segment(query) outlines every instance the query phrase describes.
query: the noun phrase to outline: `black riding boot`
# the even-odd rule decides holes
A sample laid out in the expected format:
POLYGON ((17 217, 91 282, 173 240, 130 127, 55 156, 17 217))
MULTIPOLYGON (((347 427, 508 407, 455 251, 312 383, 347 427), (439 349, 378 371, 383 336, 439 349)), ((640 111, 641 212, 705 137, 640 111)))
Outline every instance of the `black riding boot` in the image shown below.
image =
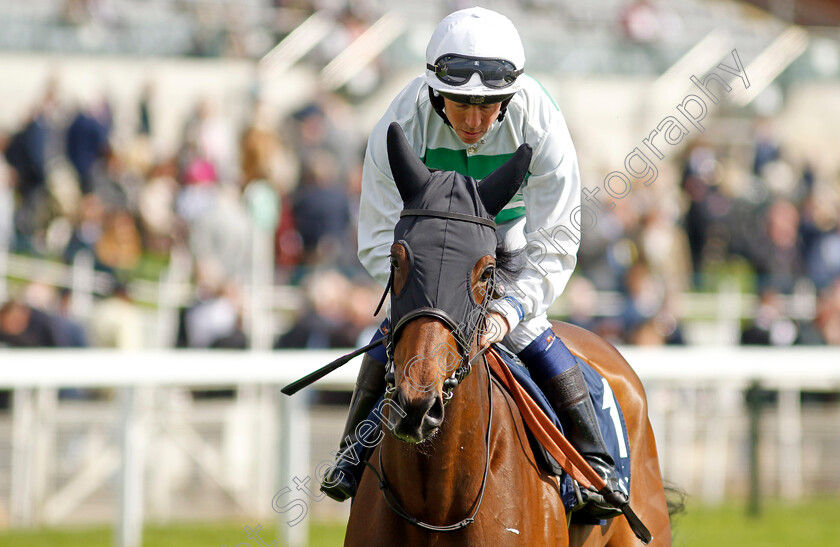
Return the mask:
MULTIPOLYGON (((584 377, 579 365, 575 364, 572 368, 552 378, 541 386, 562 424, 565 436, 597 473, 603 478, 610 489, 623 497, 615 469, 615 463, 608 452, 599 428, 595 412, 584 377)), ((606 518, 618 515, 621 511, 605 501, 602 495, 584 489, 581 493, 589 514, 601 518, 606 518)))
MULTIPOLYGON (((358 424, 368 417, 378 400, 385 391, 385 365, 365 354, 363 359, 350 405, 349 413, 341 439, 335 464, 324 477, 320 489, 332 499, 341 502, 356 494, 358 477, 352 476, 352 472, 345 463, 359 457, 364 461, 364 455, 360 454, 342 458, 342 454, 349 450, 357 440, 356 431, 358 424)), ((358 464, 357 468, 361 471, 362 466, 358 464)))

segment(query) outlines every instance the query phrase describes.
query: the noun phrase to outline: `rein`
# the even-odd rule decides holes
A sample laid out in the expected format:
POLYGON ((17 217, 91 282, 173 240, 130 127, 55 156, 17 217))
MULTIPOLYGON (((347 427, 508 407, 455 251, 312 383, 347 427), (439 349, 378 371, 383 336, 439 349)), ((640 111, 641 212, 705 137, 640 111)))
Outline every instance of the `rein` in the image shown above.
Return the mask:
POLYGON ((572 478, 586 488, 597 490, 609 503, 621 510, 634 534, 640 540, 646 545, 652 540, 652 535, 630 506, 629 501, 618 496, 607 486, 603 479, 585 460, 582 456, 553 424, 513 376, 496 352, 492 351, 489 359, 485 358, 485 364, 495 372, 497 377, 515 400, 524 421, 540 443, 572 478))
MULTIPOLYGON (((473 523, 482 503, 486 488, 489 468, 490 450, 490 438, 493 414, 492 381, 489 365, 485 357, 484 363, 487 374, 489 407, 487 427, 485 437, 485 467, 479 494, 472 515, 454 524, 439 526, 426 523, 410 515, 398 501, 388 483, 382 463, 382 451, 380 446, 378 470, 368 461, 364 463, 373 472, 377 479, 379 487, 388 506, 394 513, 411 524, 430 531, 439 532, 446 532, 457 531, 466 527, 473 523)), ((489 346, 484 346, 467 365, 471 366, 473 361, 484 355, 489 346)))

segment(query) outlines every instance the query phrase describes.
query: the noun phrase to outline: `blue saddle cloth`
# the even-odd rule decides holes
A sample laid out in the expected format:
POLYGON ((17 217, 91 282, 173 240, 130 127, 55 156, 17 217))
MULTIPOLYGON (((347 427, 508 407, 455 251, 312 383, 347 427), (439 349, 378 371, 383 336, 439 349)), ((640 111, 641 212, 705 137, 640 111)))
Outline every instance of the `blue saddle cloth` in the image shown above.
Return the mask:
MULTIPOLYGON (((619 479, 620 489, 629 497, 631 467, 630 462, 629 441, 623 414, 608 383, 603 377, 584 361, 576 357, 585 378, 606 446, 616 464, 616 471, 619 479)), ((531 377, 527 369, 516 357, 497 345, 498 353, 516 379, 551 420, 562 431, 562 427, 555 413, 546 397, 531 377)), ((577 502, 572 479, 567 473, 561 471, 559 466, 552 456, 540 446, 533 435, 529 435, 532 446, 546 471, 560 476, 561 495, 564 505, 569 511, 577 502)))

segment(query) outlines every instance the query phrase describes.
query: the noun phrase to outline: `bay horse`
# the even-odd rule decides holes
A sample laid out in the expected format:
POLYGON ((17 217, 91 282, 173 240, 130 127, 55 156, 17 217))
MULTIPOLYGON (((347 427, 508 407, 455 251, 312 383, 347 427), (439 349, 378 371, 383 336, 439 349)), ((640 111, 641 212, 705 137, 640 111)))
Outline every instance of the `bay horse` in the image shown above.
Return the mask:
MULTIPOLYGON (((488 546, 492 545, 561 546, 625 546, 641 544, 621 515, 601 525, 568 525, 557 478, 542 469, 532 449, 519 409, 479 357, 476 311, 483 312, 494 294, 495 234, 476 218, 492 219, 517 190, 530 162, 530 149, 524 144, 513 158, 477 185, 473 179, 452 173, 429 172, 413 152, 396 123, 388 131, 388 158, 405 207, 395 231, 395 242, 391 249, 391 328, 388 341, 390 366, 388 394, 403 412, 386 412, 390 431, 374 449, 352 505, 345 538, 345 546, 488 546), (448 288, 454 286, 463 293, 454 296, 448 288)), ((670 519, 643 387, 638 377, 616 349, 597 335, 569 324, 553 322, 553 329, 573 352, 606 378, 624 413, 631 453, 631 505, 653 535, 652 545, 671 546, 670 519)))

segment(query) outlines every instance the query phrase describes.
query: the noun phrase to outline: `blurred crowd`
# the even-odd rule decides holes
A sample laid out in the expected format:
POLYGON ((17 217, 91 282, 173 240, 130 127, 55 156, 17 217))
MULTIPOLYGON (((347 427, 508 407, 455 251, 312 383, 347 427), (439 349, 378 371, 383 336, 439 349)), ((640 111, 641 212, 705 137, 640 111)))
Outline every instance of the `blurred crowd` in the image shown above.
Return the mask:
MULTIPOLYGON (((131 348, 144 346, 143 318, 148 302, 135 302, 127 289, 138 277, 156 281, 176 253, 188 256, 193 295, 189 301, 178 303, 178 332, 171 345, 198 348, 249 348, 247 285, 252 281, 258 233, 273 241, 273 284, 299 287, 302 298, 295 316, 273 340, 274 347, 301 348, 349 347, 364 344, 381 318, 372 316, 381 293, 356 259, 356 226, 365 135, 360 133, 352 102, 372 89, 379 76, 376 66, 363 87, 318 95, 290 115, 270 124, 258 99, 251 104, 247 123, 236 127, 224 110, 209 100, 199 101, 184 125, 176 153, 163 157, 153 148, 155 87, 151 84, 141 95, 130 140, 115 140, 113 112, 107 99, 76 104, 64 97, 59 80, 50 80, 23 123, 0 134, 0 245, 13 253, 74 263, 89 256, 96 271, 110 276, 112 288, 83 317, 76 313, 72 291, 36 281, 16 286, 0 299, 0 346, 86 346, 131 348)), ((840 344, 840 238, 838 180, 819 178, 809 164, 788 156, 774 133, 772 120, 757 120, 747 152, 698 139, 684 150, 671 185, 659 180, 654 191, 634 191, 584 233, 576 272, 565 293, 569 320, 622 344, 683 344, 687 342, 680 294, 720 290, 722 280, 734 279, 739 290, 756 295, 756 308, 743 323, 742 344, 840 344), (803 314, 791 305, 792 295, 814 295, 815 309, 803 314), (607 313, 598 306, 603 294, 618 294, 618 303, 607 313)), ((335 14, 339 28, 316 63, 333 57, 370 23, 350 8, 335 14)), ((652 42, 655 37, 639 35, 637 21, 657 17, 648 1, 629 3, 623 19, 628 36, 637 42, 652 42)), ((68 14, 105 17, 97 2, 68 1, 68 14)), ((581 165, 587 166, 587 150, 578 146, 581 165)))
POLYGON ((242 319, 247 315, 245 291, 252 278, 253 238, 262 230, 273 243, 275 262, 271 283, 299 286, 303 297, 298 316, 274 342, 277 347, 349 347, 369 335, 380 292, 356 259, 355 228, 364 137, 356 132, 346 100, 339 94, 318 97, 274 127, 266 123, 262 105, 255 103, 249 123, 236 128, 212 101, 201 101, 184 124, 182 142, 173 157, 155 157, 149 141, 154 128, 147 92, 138 106, 138 124, 130 141, 115 145, 111 112, 107 101, 79 106, 61 100, 60 83, 52 80, 24 123, 1 138, 0 201, 2 245, 13 253, 74 263, 79 257, 90 256, 95 269, 112 279, 111 295, 98 299, 88 318, 72 318, 71 292, 37 282, 14 286, 0 312, 0 344, 14 346, 56 346, 141 347, 143 303, 134 302, 126 289, 138 277, 156 281, 172 254, 183 250, 189 256, 194 298, 180 306, 177 347, 250 347, 242 319), (58 336, 62 321, 85 325, 74 337, 58 336), (105 332, 118 324, 130 326, 125 333, 105 332))
MULTIPOLYGON (((779 345, 804 344, 840 344, 840 195, 836 173, 825 180, 818 179, 809 163, 789 158, 775 135, 772 119, 756 119, 748 151, 698 140, 689 145, 679 161, 672 186, 665 179, 654 182, 654 191, 639 189, 601 216, 593 229, 583 234, 577 277, 566 291, 570 298, 571 320, 594 330, 617 343, 650 344, 681 344, 686 342, 679 317, 686 315, 677 296, 688 291, 701 294, 725 290, 756 295, 755 308, 744 323, 740 338, 742 344, 779 345), (611 317, 594 318, 593 291, 618 291, 622 296, 621 312, 611 317), (796 301, 815 301, 810 311, 797 308, 796 301)), ((741 314, 739 300, 730 304, 741 314)))

